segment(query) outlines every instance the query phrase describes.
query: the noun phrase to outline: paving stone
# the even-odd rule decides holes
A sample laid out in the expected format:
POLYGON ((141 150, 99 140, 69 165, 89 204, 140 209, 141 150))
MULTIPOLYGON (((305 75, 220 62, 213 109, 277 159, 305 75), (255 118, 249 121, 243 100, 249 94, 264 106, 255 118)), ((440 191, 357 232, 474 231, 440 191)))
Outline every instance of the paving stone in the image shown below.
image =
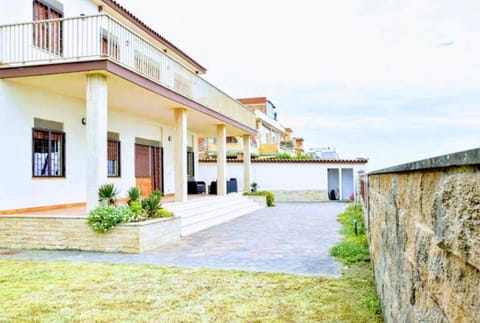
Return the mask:
POLYGON ((336 276, 340 275, 341 266, 329 253, 329 249, 341 239, 340 226, 335 217, 345 209, 346 204, 331 202, 325 203, 280 203, 274 208, 261 209, 231 221, 188 236, 174 243, 164 245, 157 249, 140 254, 104 253, 73 251, 20 251, 0 250, 0 259, 66 260, 71 261, 95 261, 104 262, 148 264, 195 268, 235 269, 251 271, 272 272, 281 272, 305 275, 323 275, 336 276))

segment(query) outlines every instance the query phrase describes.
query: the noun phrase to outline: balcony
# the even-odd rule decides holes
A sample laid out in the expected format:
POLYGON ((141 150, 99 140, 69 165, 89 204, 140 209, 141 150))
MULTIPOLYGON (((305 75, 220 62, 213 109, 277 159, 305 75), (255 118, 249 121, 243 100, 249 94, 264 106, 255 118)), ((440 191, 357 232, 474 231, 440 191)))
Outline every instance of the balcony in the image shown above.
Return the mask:
POLYGON ((0 68, 6 68, 100 60, 109 60, 166 88, 242 125, 251 129, 255 129, 255 115, 240 103, 191 71, 183 65, 166 54, 147 40, 107 15, 95 15, 70 18, 56 19, 0 26, 0 68))

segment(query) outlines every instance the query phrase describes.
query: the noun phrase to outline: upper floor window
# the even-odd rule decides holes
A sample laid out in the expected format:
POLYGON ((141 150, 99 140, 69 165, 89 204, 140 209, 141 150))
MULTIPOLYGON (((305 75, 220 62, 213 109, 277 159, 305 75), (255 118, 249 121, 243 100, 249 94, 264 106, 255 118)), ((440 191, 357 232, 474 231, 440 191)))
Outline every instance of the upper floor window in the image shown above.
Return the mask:
POLYGON ((113 58, 114 59, 119 60, 120 58, 120 53, 118 44, 118 40, 116 36, 109 32, 104 30, 102 33, 102 54, 113 58))
POLYGON ((57 55, 62 55, 63 49, 62 28, 63 26, 62 21, 47 21, 49 20, 63 18, 63 8, 59 8, 60 4, 51 0, 33 0, 33 20, 35 21, 33 33, 33 41, 35 46, 53 53, 57 55))
POLYGON ((135 68, 142 73, 146 74, 149 77, 155 80, 160 80, 160 63, 151 58, 144 54, 138 51, 135 51, 134 58, 135 64, 135 68))
POLYGON ((39 129, 33 128, 33 148, 32 155, 33 165, 32 167, 33 177, 65 177, 65 134, 62 132, 39 129))
POLYGON ((237 137, 233 136, 227 136, 226 139, 226 143, 229 144, 234 144, 238 143, 237 137))

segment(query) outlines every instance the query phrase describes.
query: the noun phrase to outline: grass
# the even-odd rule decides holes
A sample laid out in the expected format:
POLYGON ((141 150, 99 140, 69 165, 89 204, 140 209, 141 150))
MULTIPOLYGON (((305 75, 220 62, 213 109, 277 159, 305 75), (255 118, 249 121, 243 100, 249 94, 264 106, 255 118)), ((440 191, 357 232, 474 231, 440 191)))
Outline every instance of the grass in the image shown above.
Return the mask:
MULTIPOLYGON (((0 322, 153 322, 356 322, 383 322, 369 261, 362 250, 362 257, 354 257, 352 244, 348 242, 345 248, 338 248, 338 255, 345 264, 341 278, 333 278, 318 276, 301 276, 277 273, 258 273, 238 271, 184 269, 146 265, 72 262, 49 262, 14 260, 0 260, 0 322)), ((339 217, 346 239, 353 235, 352 216, 358 216, 358 207, 350 205, 346 212, 339 217)))
MULTIPOLYGON (((361 204, 356 202, 349 204, 344 213, 338 215, 338 220, 342 225, 341 232, 344 236, 343 240, 335 246, 331 248, 331 254, 344 263, 346 269, 344 275, 350 275, 352 268, 364 268, 363 274, 365 278, 365 283, 363 286, 365 297, 362 302, 366 305, 370 313, 375 314, 381 320, 381 305, 377 294, 370 261, 370 256, 368 243, 361 204), (357 231, 355 234, 355 221, 357 224, 357 231)), ((356 271, 357 269, 352 270, 356 271)))
POLYGON ((174 321, 191 322, 334 322, 381 322, 368 301, 371 293, 371 272, 368 265, 364 263, 349 267, 341 278, 337 279, 317 276, 301 276, 273 273, 255 273, 236 271, 208 270, 191 270, 145 265, 27 261, 17 260, 0 260, 0 296, 1 302, 0 321, 65 322, 126 322, 174 321))

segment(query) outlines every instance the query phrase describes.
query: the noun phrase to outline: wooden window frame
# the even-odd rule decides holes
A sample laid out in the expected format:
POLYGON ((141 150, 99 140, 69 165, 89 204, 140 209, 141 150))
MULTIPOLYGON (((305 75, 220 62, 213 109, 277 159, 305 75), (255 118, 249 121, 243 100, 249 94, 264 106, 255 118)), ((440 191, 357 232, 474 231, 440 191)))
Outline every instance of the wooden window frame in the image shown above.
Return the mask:
POLYGON ((56 131, 47 129, 37 128, 32 128, 32 178, 66 178, 66 161, 65 154, 66 140, 66 136, 64 132, 60 131, 56 131), (48 173, 44 175, 38 175, 38 171, 36 168, 36 155, 36 144, 35 140, 40 138, 36 138, 36 132, 42 132, 47 135, 47 158, 43 167, 44 169, 48 169, 48 173), (52 149, 53 135, 57 135, 61 136, 60 151, 59 150, 60 156, 60 174, 56 175, 52 172, 54 168, 52 164, 52 158, 49 158, 53 152, 52 149))
MULTIPOLYGON (((33 30, 33 42, 34 46, 60 56, 63 56, 63 21, 55 21, 53 22, 43 22, 35 24, 33 30)), ((40 0, 33 0, 33 21, 57 19, 63 18, 64 14, 62 10, 53 6, 47 2, 40 0), (38 5, 47 10, 46 11, 46 17, 42 17, 45 19, 39 19, 37 9, 38 5)))
POLYGON ((107 144, 107 176, 110 177, 117 177, 117 178, 121 177, 121 142, 117 140, 108 139, 107 144), (108 164, 110 160, 118 162, 116 168, 115 166, 112 168, 116 169, 116 173, 110 173, 110 168, 108 164), (109 157, 113 154, 110 150, 111 144, 117 145, 116 146, 116 159, 109 159, 109 157))
POLYGON ((102 36, 101 45, 102 55, 110 57, 116 60, 120 60, 120 51, 117 37, 112 34, 113 33, 106 31, 108 30, 103 30, 102 32, 102 36))
POLYGON ((156 81, 160 81, 160 63, 156 61, 148 56, 136 50, 134 54, 134 60, 135 68, 142 73, 155 80, 156 81))

